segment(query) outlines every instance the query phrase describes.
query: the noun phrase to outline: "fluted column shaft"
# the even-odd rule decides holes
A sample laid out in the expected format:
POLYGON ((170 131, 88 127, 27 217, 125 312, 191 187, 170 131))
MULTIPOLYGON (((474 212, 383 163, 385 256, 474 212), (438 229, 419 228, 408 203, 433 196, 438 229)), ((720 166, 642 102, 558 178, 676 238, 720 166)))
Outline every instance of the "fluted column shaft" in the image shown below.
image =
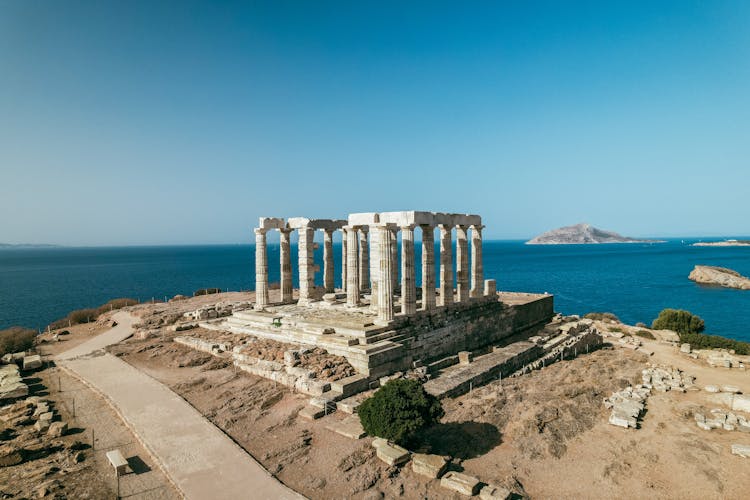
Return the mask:
POLYGON ((397 237, 399 229, 397 228, 391 229, 392 234, 391 243, 390 241, 391 261, 392 265, 391 270, 391 277, 392 291, 395 293, 398 288, 399 283, 398 280, 398 244, 397 237))
POLYGON ((458 302, 466 302, 469 298, 469 284, 470 280, 469 271, 469 261, 467 233, 468 227, 460 225, 456 227, 457 240, 456 251, 456 261, 457 265, 456 274, 456 282, 457 280, 456 293, 458 302))
POLYGON ((479 297, 483 295, 484 291, 483 263, 482 246, 482 230, 485 226, 479 225, 471 226, 471 232, 472 236, 471 241, 471 297, 479 297))
POLYGON ((401 312, 406 315, 410 315, 416 313, 416 296, 414 250, 414 226, 401 227, 402 239, 401 276, 401 291, 402 305, 401 312))
POLYGON ((353 307, 359 305, 360 301, 359 276, 358 269, 358 262, 359 258, 358 251, 358 240, 357 227, 345 227, 345 232, 347 240, 347 282, 346 287, 347 301, 347 305, 353 307))
POLYGON ((348 244, 346 232, 342 227, 342 260, 341 258, 342 265, 342 269, 341 274, 342 278, 341 283, 341 288, 346 292, 347 284, 347 275, 348 267, 347 263, 348 259, 348 244))
POLYGON ((324 229, 324 285, 326 293, 334 293, 334 269, 333 246, 333 230, 329 229, 324 229))
POLYGON ((434 249, 434 226, 421 225, 422 233, 422 309, 427 310, 434 309, 436 305, 436 291, 434 249))
POLYGON ((453 275, 452 252, 452 234, 451 236, 452 226, 439 225, 440 233, 440 305, 445 306, 449 305, 453 303, 453 275))
POLYGON ((298 262, 299 284, 299 302, 304 304, 313 299, 315 266, 314 268, 314 230, 310 227, 303 227, 298 229, 299 236, 298 245, 298 262))
POLYGON ((370 274, 368 234, 368 228, 366 226, 359 228, 359 285, 361 290, 366 290, 370 289, 370 274))
POLYGON ((290 238, 291 229, 280 229, 280 279, 281 301, 284 303, 291 302, 293 298, 292 271, 291 259, 290 238))
POLYGON ((255 234, 255 242, 256 246, 255 253, 255 257, 256 283, 255 288, 256 296, 255 309, 260 310, 267 306, 269 302, 268 273, 267 251, 266 238, 266 229, 258 228, 254 230, 255 234))
POLYGON ((392 279, 391 281, 393 263, 391 247, 392 243, 393 234, 391 230, 388 226, 376 226, 378 234, 377 238, 378 242, 379 279, 378 290, 377 319, 379 323, 385 324, 393 320, 394 316, 393 298, 392 279))
POLYGON ((370 303, 370 310, 377 313, 378 297, 378 291, 380 276, 379 247, 378 238, 379 232, 375 227, 370 227, 369 237, 370 249, 370 280, 371 284, 370 303))

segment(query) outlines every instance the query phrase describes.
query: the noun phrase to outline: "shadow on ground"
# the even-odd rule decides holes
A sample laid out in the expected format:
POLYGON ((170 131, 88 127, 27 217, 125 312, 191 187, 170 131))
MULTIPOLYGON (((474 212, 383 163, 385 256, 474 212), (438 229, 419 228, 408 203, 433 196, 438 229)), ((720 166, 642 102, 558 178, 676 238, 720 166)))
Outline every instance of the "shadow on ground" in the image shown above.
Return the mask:
POLYGON ((468 459, 477 457, 485 454, 497 446, 502 442, 498 428, 491 424, 466 421, 437 424, 421 432, 415 439, 415 444, 417 448, 433 454, 446 455, 461 459, 468 459))

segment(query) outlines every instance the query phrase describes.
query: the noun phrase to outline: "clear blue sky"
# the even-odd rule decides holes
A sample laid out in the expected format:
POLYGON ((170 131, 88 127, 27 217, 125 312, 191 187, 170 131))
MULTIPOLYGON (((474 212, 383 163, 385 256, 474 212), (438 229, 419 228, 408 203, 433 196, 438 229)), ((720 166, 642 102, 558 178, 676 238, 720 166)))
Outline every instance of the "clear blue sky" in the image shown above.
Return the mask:
POLYGON ((181 2, 0 0, 0 241, 79 245, 250 242, 257 216, 341 217, 350 212, 410 209, 480 213, 485 219, 487 238, 526 238, 548 229, 584 221, 632 236, 748 234, 750 187, 750 1, 435 2, 181 2))

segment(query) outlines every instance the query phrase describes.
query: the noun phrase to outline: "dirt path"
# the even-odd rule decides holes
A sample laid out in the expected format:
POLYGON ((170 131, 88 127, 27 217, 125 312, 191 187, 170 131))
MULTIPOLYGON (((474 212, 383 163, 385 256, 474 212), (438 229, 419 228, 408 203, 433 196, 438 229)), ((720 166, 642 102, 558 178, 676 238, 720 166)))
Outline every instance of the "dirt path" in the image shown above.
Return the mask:
POLYGON ((124 420, 160 463, 163 469, 186 498, 245 498, 251 491, 254 498, 272 499, 301 498, 297 494, 280 483, 243 450, 185 401, 159 382, 114 356, 104 353, 101 349, 130 335, 135 318, 126 313, 119 313, 115 316, 118 326, 59 356, 58 364, 72 372, 106 397, 124 420))

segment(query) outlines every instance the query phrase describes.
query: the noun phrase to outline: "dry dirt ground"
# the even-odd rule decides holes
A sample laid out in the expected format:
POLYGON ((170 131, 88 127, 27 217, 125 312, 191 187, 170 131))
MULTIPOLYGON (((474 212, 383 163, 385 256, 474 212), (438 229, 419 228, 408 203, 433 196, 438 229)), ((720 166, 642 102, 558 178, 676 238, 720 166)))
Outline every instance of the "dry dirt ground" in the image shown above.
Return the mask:
MULTIPOLYGON (((50 405, 59 415, 54 419, 66 422, 69 429, 65 436, 53 439, 43 435, 30 440, 32 428, 22 429, 17 439, 0 443, 19 441, 21 436, 26 436, 23 445, 24 463, 8 467, 0 467, 0 498, 40 498, 44 491, 45 498, 92 499, 115 498, 117 484, 113 469, 105 455, 108 450, 119 449, 130 464, 130 472, 120 478, 119 489, 121 498, 138 499, 170 500, 180 498, 166 477, 153 464, 147 453, 109 406, 100 396, 63 370, 51 366, 28 374, 25 380, 30 387, 31 394, 50 401, 50 405)), ((71 337, 79 336, 84 340, 89 337, 90 329, 73 327, 71 337)), ((61 343, 69 346, 80 342, 76 339, 61 343)))
MULTIPOLYGON (((488 483, 504 484, 532 498, 746 498, 750 486, 749 461, 730 454, 731 443, 750 443, 750 434, 720 430, 704 431, 695 426, 693 411, 718 407, 708 401, 705 391, 655 393, 648 399, 640 430, 624 429, 609 425, 602 400, 621 387, 640 382, 641 371, 649 363, 674 366, 696 377, 697 386, 731 384, 750 392, 750 373, 714 367, 680 354, 674 345, 641 339, 655 355, 651 356, 617 346, 554 364, 528 375, 496 381, 460 397, 444 401, 446 414, 441 423, 423 434, 413 448, 453 456, 453 470, 462 470, 488 483)), ((172 388, 235 440, 283 482, 309 498, 464 498, 439 487, 439 482, 414 474, 410 467, 389 467, 375 457, 368 437, 356 442, 325 429, 326 425, 345 416, 335 413, 312 423, 296 416, 309 399, 273 382, 234 370, 229 362, 169 341, 174 334, 163 327, 180 313, 221 300, 252 300, 252 293, 195 298, 168 304, 141 305, 133 309, 152 326, 161 324, 162 335, 144 340, 132 339, 112 348, 112 352, 172 388)))

